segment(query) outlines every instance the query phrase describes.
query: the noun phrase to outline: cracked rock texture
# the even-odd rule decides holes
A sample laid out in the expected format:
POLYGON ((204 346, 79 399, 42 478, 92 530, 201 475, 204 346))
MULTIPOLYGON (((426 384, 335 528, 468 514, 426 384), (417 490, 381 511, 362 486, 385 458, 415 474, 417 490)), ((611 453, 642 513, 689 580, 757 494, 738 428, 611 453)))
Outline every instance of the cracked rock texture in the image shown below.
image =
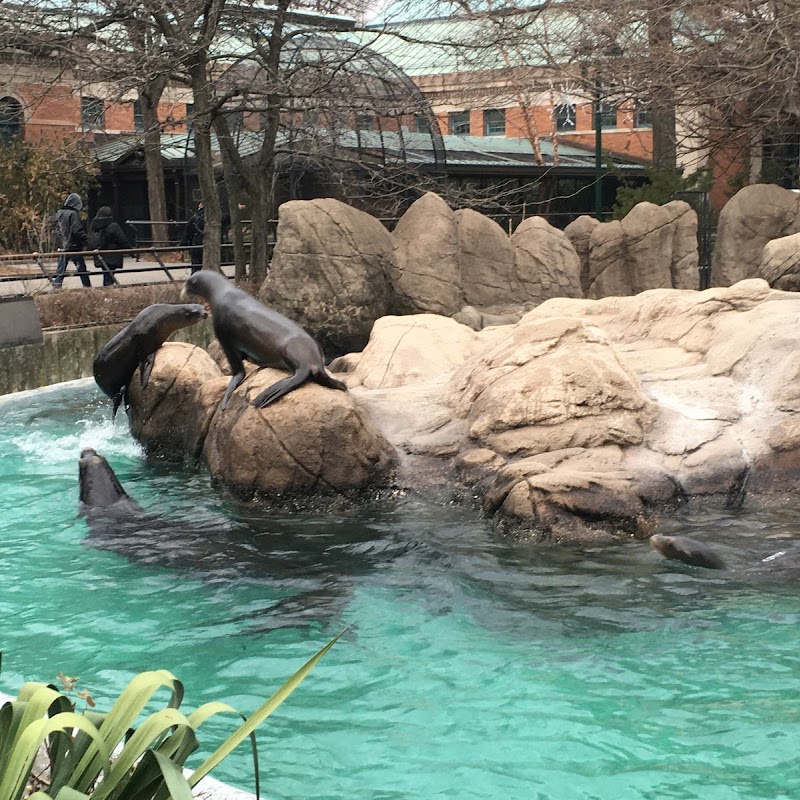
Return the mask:
POLYGON ((774 288, 789 291, 800 291, 800 232, 767 242, 763 249, 761 260, 758 266, 757 275, 765 280, 774 288))
POLYGON ((657 515, 676 503, 714 497, 735 503, 748 495, 796 491, 800 470, 800 380, 797 353, 800 348, 800 296, 773 290, 762 280, 753 280, 703 292, 666 289, 600 300, 554 299, 539 306, 513 325, 453 336, 452 320, 425 321, 431 347, 420 348, 401 332, 404 325, 412 331, 416 317, 402 317, 377 329, 364 353, 347 356, 350 371, 342 375, 401 457, 400 483, 419 488, 422 476, 471 487, 500 528, 539 539, 566 542, 592 542, 647 535, 657 515), (367 365, 378 365, 392 376, 392 388, 368 388, 367 365), (446 363, 437 356, 444 342, 450 347, 446 363))
POLYGON ((277 234, 278 240, 267 277, 259 292, 259 300, 283 314, 311 332, 322 344, 325 351, 339 353, 362 348, 367 340, 374 320, 391 312, 393 291, 390 278, 394 263, 395 241, 378 219, 331 198, 307 201, 291 201, 281 205, 277 234))
POLYGON ((130 418, 132 434, 144 445, 149 454, 173 460, 201 457, 207 464, 212 477, 231 492, 245 498, 333 495, 385 485, 391 476, 395 461, 394 451, 350 393, 324 388, 314 383, 307 383, 266 409, 256 409, 249 403, 264 388, 285 376, 284 372, 247 365, 247 377, 234 393, 224 413, 218 407, 230 378, 223 373, 205 350, 184 343, 167 343, 158 350, 149 385, 142 391, 137 385, 132 392, 130 418))
POLYGON ((588 254, 588 274, 585 280, 587 296, 593 298, 633 295, 646 290, 660 288, 697 289, 698 282, 697 215, 685 201, 673 201, 662 206, 646 202, 639 203, 622 219, 596 225, 590 230, 588 254))

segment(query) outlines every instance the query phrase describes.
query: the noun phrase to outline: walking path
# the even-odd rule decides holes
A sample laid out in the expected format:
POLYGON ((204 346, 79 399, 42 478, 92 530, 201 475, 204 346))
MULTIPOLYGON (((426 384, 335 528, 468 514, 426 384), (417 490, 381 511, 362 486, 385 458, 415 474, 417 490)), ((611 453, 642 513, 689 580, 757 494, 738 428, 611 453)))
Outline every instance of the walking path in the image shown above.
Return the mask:
MULTIPOLYGON (((36 265, 23 265, 15 264, 13 268, 24 272, 20 280, 0 280, 0 296, 6 297, 24 295, 32 295, 42 292, 56 291, 42 274, 41 269, 36 265)), ((170 279, 157 262, 138 260, 132 257, 125 257, 123 269, 114 272, 118 283, 124 286, 128 285, 165 282, 170 279), (136 272, 132 270, 144 268, 154 268, 146 272, 136 272)), ((174 280, 183 281, 191 274, 189 266, 166 264, 168 269, 174 280)), ((74 273, 74 265, 70 263, 67 273, 68 277, 63 281, 64 288, 82 288, 81 280, 74 273)), ((102 287, 102 274, 98 269, 95 273, 92 263, 86 263, 89 268, 92 287, 102 287)), ((222 268, 226 275, 232 277, 234 273, 233 265, 222 268)), ((55 263, 51 269, 55 272, 55 263)))

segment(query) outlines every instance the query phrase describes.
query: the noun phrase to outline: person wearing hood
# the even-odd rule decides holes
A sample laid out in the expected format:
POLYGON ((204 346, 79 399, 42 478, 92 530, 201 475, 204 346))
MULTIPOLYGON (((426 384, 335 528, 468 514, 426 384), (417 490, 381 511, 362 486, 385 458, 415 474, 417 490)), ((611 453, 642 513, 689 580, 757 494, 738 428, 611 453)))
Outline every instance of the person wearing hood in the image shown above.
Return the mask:
POLYGON ((63 252, 59 259, 53 282, 55 288, 61 288, 65 275, 68 261, 72 260, 75 265, 83 286, 87 288, 91 286, 87 268, 83 256, 77 255, 70 256, 69 253, 84 250, 87 244, 87 233, 80 215, 83 205, 81 197, 76 193, 70 193, 54 218, 56 233, 57 247, 63 252))
MULTIPOLYGON (((122 228, 112 217, 111 207, 102 206, 90 224, 88 244, 89 249, 103 251, 107 250, 130 249, 131 245, 122 228)), ((103 286, 113 285, 116 281, 113 272, 123 267, 124 255, 116 253, 105 253, 94 257, 95 266, 103 271, 103 286)))
POLYGON ((199 202, 196 213, 194 213, 186 223, 180 245, 189 248, 192 274, 202 269, 203 261, 203 252, 202 247, 204 239, 204 230, 205 224, 203 203, 199 202))

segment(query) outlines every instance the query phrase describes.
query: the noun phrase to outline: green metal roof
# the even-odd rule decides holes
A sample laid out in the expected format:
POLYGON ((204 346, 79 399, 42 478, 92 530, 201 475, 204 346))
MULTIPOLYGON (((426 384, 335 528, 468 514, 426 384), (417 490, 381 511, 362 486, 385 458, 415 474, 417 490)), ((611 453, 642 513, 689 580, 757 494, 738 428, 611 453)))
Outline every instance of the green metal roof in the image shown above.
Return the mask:
MULTIPOLYGON (((558 142, 558 161, 555 160, 555 148, 551 138, 541 138, 540 144, 544 165, 536 163, 530 142, 524 138, 461 136, 446 135, 442 137, 447 167, 477 167, 507 171, 514 168, 522 170, 549 168, 553 167, 591 169, 594 165, 594 151, 558 142)), ((323 130, 317 132, 317 139, 369 156, 385 157, 387 161, 399 161, 420 166, 431 166, 436 163, 435 140, 428 134, 391 131, 365 131, 341 130, 327 133, 323 130)), ((94 151, 97 162, 122 164, 142 147, 141 138, 124 136, 96 146, 94 151)), ((163 134, 161 145, 162 159, 173 166, 179 166, 187 159, 193 160, 194 154, 192 137, 186 134, 163 134)), ((239 153, 244 157, 257 154, 262 136, 257 131, 243 131, 238 140, 239 153)), ((642 171, 642 165, 613 155, 613 164, 623 170, 642 171)), ((212 149, 218 153, 216 138, 212 136, 212 149)))

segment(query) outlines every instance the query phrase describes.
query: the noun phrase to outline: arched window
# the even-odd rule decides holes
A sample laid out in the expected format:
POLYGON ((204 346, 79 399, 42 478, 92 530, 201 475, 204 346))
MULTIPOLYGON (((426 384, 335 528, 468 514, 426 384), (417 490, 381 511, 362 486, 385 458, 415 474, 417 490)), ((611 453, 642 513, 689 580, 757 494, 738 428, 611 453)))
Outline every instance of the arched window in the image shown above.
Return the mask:
POLYGON ((7 96, 0 98, 0 143, 5 144, 9 144, 16 138, 20 137, 22 132, 23 120, 22 107, 19 101, 12 97, 7 96))

